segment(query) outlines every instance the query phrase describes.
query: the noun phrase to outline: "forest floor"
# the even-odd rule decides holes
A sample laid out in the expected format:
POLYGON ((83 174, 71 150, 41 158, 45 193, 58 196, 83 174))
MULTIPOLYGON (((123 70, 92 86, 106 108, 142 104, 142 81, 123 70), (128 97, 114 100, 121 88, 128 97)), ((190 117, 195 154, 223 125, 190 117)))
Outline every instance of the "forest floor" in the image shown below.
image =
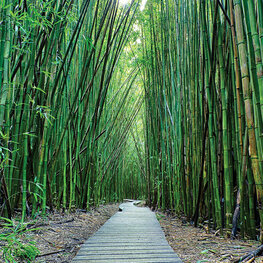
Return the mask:
MULTIPOLYGON (((119 204, 110 204, 108 205, 102 205, 96 208, 92 208, 89 212, 85 212, 78 211, 70 214, 57 212, 48 215, 46 219, 39 218, 39 219, 27 224, 28 230, 37 229, 32 231, 27 231, 18 238, 24 243, 33 242, 39 251, 40 253, 34 262, 64 263, 69 262, 73 259, 82 244, 94 233, 112 216, 118 211, 119 204)), ((5 262, 1 254, 1 248, 0 251, 0 262, 5 262)), ((19 263, 26 262, 19 258, 19 263)), ((4 230, 0 228, 0 234, 4 230)))
MULTIPOLYGON (((108 205, 102 205, 97 208, 93 208, 88 212, 78 211, 70 214, 57 212, 49 215, 45 219, 39 218, 38 220, 28 223, 27 228, 34 231, 27 231, 19 237, 22 242, 27 243, 30 241, 34 242, 40 253, 34 262, 66 263, 71 261, 76 254, 82 244, 94 233, 113 215, 118 211, 118 204, 110 204, 108 205)), ((158 219, 170 245, 182 260, 184 263, 205 262, 233 262, 242 256, 254 250, 260 245, 259 242, 253 241, 232 240, 219 236, 214 233, 208 233, 205 228, 195 228, 188 223, 182 218, 167 215, 160 212, 155 212, 158 219)), ((254 262, 263 262, 263 257, 258 257, 254 262)), ((0 262, 4 262, 1 253, 0 249, 0 262)), ((28 262, 20 260, 16 262, 28 262)), ((0 234, 5 230, 0 230, 0 234)))
MULTIPOLYGON (((181 259, 184 263, 204 262, 238 262, 239 258, 255 250, 260 244, 258 241, 240 240, 241 239, 232 240, 228 237, 220 236, 218 232, 208 232, 205 226, 201 228, 194 227, 183 218, 180 218, 163 214, 158 212, 157 217, 162 228, 170 245, 181 259)), ((263 262, 263 257, 261 256, 250 262, 263 262)))

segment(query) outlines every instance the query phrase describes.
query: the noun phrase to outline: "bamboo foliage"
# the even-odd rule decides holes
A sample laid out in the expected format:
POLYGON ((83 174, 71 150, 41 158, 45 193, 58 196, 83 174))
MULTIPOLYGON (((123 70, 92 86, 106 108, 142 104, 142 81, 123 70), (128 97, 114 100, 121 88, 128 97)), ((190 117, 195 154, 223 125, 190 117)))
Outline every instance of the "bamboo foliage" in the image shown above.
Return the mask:
POLYGON ((261 100, 262 85, 261 81, 262 47, 259 40, 262 11, 262 1, 191 1, 168 0, 164 1, 151 1, 148 5, 148 27, 144 26, 143 48, 145 79, 145 104, 146 110, 145 121, 148 128, 145 137, 146 144, 145 153, 147 157, 146 170, 148 177, 148 201, 152 206, 172 209, 176 212, 183 213, 197 225, 198 221, 208 220, 213 227, 230 229, 236 226, 238 211, 237 209, 233 218, 235 204, 241 205, 241 212, 239 222, 243 235, 248 234, 254 238, 256 225, 262 222, 262 215, 255 224, 255 214, 261 214, 262 175, 262 121, 261 100), (237 195, 236 189, 241 189, 241 198, 236 199, 237 195), (245 127, 248 132, 248 145, 245 141, 245 127), (257 208, 253 202, 255 197, 257 201, 257 208), (250 186, 256 186, 256 193, 250 186))
POLYGON ((130 4, 120 6, 118 0, 31 1, 5 1, 1 3, 0 66, 1 181, 2 204, 0 212, 10 218, 15 209, 22 208, 22 220, 27 214, 36 215, 58 207, 64 210, 78 208, 89 209, 91 205, 120 200, 124 198, 147 198, 149 206, 184 214, 197 226, 198 222, 207 221, 210 227, 230 231, 235 237, 238 224, 242 234, 257 239, 259 226, 263 229, 262 203, 263 199, 263 138, 263 70, 262 62, 263 52, 263 0, 196 1, 180 0, 148 1, 144 11, 139 12, 140 1, 133 0, 130 4))
POLYGON ((114 188, 106 190, 108 186, 102 181, 115 182, 122 171, 118 166, 118 158, 123 152, 126 144, 128 132, 141 106, 141 98, 133 110, 124 114, 123 105, 134 96, 129 93, 134 77, 134 71, 123 85, 122 92, 116 95, 114 101, 106 106, 108 99, 119 89, 118 82, 124 80, 118 76, 117 64, 128 38, 138 5, 133 1, 129 6, 120 7, 118 1, 97 1, 91 0, 77 1, 14 1, 1 2, 1 43, 0 79, 1 83, 0 108, 1 138, 1 191, 6 190, 0 213, 10 217, 15 209, 22 207, 22 220, 29 214, 34 216, 41 212, 44 216, 47 209, 51 210, 56 207, 64 209, 89 208, 90 204, 98 204, 107 197, 107 201, 113 201, 113 192, 118 190, 119 184, 114 188), (118 120, 118 114, 122 114, 125 121, 118 120), (113 76, 120 79, 113 82, 113 76), (116 174, 110 172, 114 167, 116 174), (120 125, 121 129, 115 127, 120 125))

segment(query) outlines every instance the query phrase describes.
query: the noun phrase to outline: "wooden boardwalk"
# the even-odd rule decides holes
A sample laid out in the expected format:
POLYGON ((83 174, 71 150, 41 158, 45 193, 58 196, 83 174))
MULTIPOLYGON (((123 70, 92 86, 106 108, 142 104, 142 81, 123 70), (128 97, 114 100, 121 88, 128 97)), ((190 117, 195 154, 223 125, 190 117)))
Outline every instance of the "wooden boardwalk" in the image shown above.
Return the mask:
POLYGON ((156 218, 154 213, 148 208, 142 208, 134 206, 132 202, 121 204, 122 212, 117 213, 112 217, 91 237, 83 244, 77 255, 72 262, 78 262, 82 263, 91 262, 112 262, 116 263, 143 262, 157 262, 161 263, 168 262, 172 262, 177 263, 182 262, 174 252, 167 242, 159 223, 156 218))

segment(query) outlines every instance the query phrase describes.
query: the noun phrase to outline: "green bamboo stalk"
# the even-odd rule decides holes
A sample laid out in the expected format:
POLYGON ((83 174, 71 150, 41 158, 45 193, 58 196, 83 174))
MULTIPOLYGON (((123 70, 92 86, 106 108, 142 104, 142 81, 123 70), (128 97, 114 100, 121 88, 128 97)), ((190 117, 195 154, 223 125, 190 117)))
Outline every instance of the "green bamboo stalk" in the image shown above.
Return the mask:
MULTIPOLYGON (((249 79, 249 72, 247 60, 247 52, 245 44, 243 32, 244 32, 242 18, 242 13, 241 4, 239 0, 234 0, 234 6, 236 23, 236 27, 238 46, 239 56, 241 68, 244 97, 246 114, 246 120, 248 128, 248 132, 250 148, 250 153, 251 157, 253 174, 256 186, 257 196, 258 201, 259 205, 259 212, 260 216, 261 226, 262 228, 263 220, 263 214, 262 210, 261 205, 263 198, 263 187, 262 183, 263 178, 260 174, 258 158, 256 145, 256 141, 254 125, 254 121, 252 104, 251 97, 251 89, 249 79)), ((263 236, 261 233, 261 239, 263 236)))

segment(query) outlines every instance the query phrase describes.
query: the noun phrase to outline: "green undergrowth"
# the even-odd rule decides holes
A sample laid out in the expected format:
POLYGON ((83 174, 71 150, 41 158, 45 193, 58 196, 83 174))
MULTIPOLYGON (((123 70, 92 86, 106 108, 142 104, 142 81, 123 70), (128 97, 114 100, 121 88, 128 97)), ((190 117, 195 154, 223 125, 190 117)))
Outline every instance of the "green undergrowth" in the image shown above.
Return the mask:
POLYGON ((29 263, 34 261, 36 257, 39 253, 39 251, 36 247, 34 242, 30 241, 28 233, 37 230, 36 228, 28 229, 26 224, 20 224, 20 223, 16 225, 12 220, 5 218, 0 217, 1 222, 2 230, 0 234, 0 242, 2 253, 2 257, 6 263, 20 263, 25 262, 29 263), (23 241, 21 240, 23 236, 23 241))
POLYGON ((158 221, 159 221, 165 217, 165 215, 158 213, 156 213, 156 217, 158 221))

